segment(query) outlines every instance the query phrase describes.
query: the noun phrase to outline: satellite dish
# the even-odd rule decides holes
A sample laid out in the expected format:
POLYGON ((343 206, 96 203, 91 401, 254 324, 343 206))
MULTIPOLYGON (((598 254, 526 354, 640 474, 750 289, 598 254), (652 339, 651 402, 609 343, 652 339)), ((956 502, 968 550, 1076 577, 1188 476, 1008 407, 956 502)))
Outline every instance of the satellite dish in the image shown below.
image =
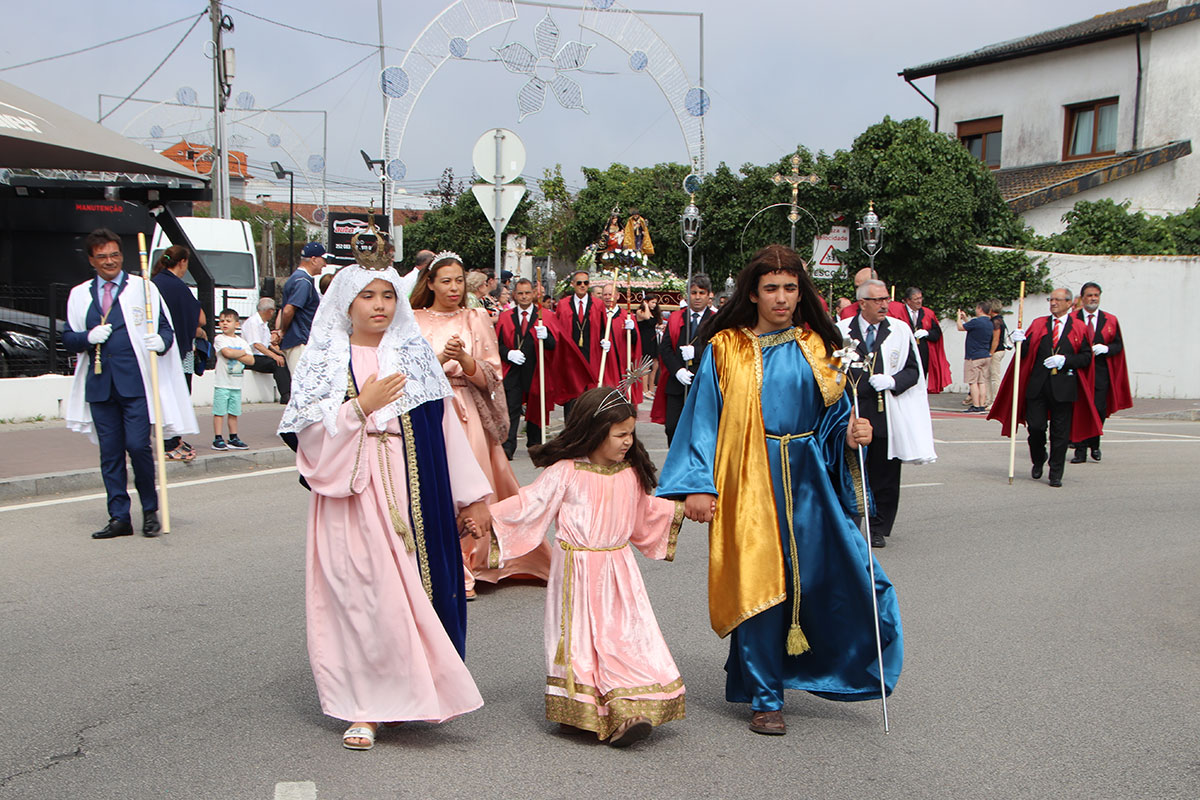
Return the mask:
POLYGON ((526 150, 519 136, 508 129, 496 128, 484 133, 475 143, 472 153, 472 163, 477 173, 481 178, 490 182, 495 180, 495 176, 499 172, 501 184, 511 182, 521 174, 526 163, 526 150), (499 143, 499 169, 497 165, 497 133, 501 137, 499 143))

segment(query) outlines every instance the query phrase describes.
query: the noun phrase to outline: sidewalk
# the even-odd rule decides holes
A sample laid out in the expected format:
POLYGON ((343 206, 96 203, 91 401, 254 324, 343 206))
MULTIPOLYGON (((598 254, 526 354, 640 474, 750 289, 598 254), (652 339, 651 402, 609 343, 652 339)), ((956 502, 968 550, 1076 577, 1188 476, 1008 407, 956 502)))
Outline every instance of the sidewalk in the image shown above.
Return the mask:
MULTIPOLYGON (((85 436, 67 430, 62 419, 42 422, 0 424, 0 503, 12 503, 32 498, 104 490, 98 464, 98 449, 85 436)), ((185 438, 197 449, 197 458, 191 463, 167 462, 168 481, 177 481, 294 464, 294 453, 282 444, 275 432, 284 407, 276 404, 251 404, 243 407, 243 414, 239 419, 239 435, 250 447, 249 451, 211 451, 212 423, 210 408, 197 408, 197 415, 202 433, 185 438)), ((1136 400, 1134 408, 1121 413, 1116 418, 1163 419, 1200 421, 1200 399, 1164 400, 1136 400)), ((967 414, 962 403, 964 394, 944 393, 929 397, 934 418, 966 417, 984 419, 984 414, 967 414)))

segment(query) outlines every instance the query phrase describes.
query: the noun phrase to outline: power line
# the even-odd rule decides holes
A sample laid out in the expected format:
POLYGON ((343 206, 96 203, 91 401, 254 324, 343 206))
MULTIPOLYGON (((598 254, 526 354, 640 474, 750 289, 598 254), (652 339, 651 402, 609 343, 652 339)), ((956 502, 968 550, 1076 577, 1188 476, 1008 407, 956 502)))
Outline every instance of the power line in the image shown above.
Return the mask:
MULTIPOLYGON (((204 18, 205 14, 198 15, 193 23, 177 43, 166 55, 143 81, 131 92, 125 97, 112 109, 100 117, 98 122, 102 122, 135 95, 161 68, 178 49, 195 28, 199 21, 204 18)), ((220 57, 219 52, 216 57, 220 57)))
MULTIPOLYGON (((132 39, 170 27, 190 19, 192 15, 188 15, 179 19, 142 31, 76 50, 56 55, 45 57, 6 67, 0 67, 0 72, 16 69, 80 54, 132 39)), ((204 16, 208 12, 201 12, 200 17, 204 16)))

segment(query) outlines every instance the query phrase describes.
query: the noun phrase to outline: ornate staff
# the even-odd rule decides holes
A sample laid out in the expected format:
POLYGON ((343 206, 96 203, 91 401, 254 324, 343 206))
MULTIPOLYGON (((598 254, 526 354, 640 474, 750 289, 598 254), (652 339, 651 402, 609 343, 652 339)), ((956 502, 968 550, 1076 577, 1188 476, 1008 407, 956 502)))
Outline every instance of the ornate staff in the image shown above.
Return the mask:
MULTIPOLYGON (((1021 354, 1023 347, 1023 342, 1017 342, 1014 349, 1013 366, 1013 391, 1010 426, 1010 458, 1008 476, 1008 481, 1011 486, 1014 479, 1018 405, 1018 392, 1020 373, 1021 354)), ((1023 330, 1023 305, 1025 286, 1025 282, 1021 280, 1019 293, 1018 318, 1017 327, 1023 330)))
MULTIPOLYGON (((535 337, 537 350, 538 368, 539 401, 540 407, 539 420, 541 428, 541 445, 546 443, 546 430, 548 423, 546 409, 544 344, 543 340, 536 335, 536 325, 542 325, 542 298, 538 296, 537 301, 538 316, 535 327, 535 337)), ((539 295, 543 291, 541 287, 541 269, 539 266, 536 271, 536 281, 539 295)))
MULTIPOLYGON (((162 405, 160 395, 158 369, 158 353, 149 350, 148 354, 150 371, 152 402, 154 414, 154 443, 156 472, 159 490, 159 509, 161 513, 162 533, 170 533, 170 519, 164 445, 162 405)), ((147 249, 145 234, 139 231, 138 236, 139 256, 144 284, 143 288, 147 333, 156 333, 153 310, 150 297, 150 286, 147 249)))
MULTIPOLYGON (((626 375, 632 372, 632 333, 626 323, 625 332, 626 354, 626 375)), ((627 275, 627 289, 626 318, 627 322, 633 319, 631 311, 632 289, 632 268, 627 275)), ((629 399, 632 404, 633 392, 633 384, 629 385, 629 399)))
MULTIPOLYGON (((890 732, 889 720, 886 701, 886 689, 882 651, 878 603, 874 565, 875 560, 870 549, 870 527, 867 494, 865 458, 861 444, 857 449, 860 477, 860 488, 864 506, 862 510, 863 532, 867 545, 867 556, 870 580, 870 590, 874 615, 875 636, 880 680, 883 721, 885 734, 890 732)), ((857 388, 861 375, 856 378, 852 376, 851 370, 856 369, 866 374, 873 372, 874 353, 869 354, 864 361, 857 350, 859 342, 845 336, 843 340, 843 348, 833 354, 837 368, 846 376, 851 386, 853 401, 853 419, 857 419, 859 415, 857 388)))
MULTIPOLYGON (((599 369, 597 384, 599 386, 603 386, 603 379, 608 351, 602 349, 602 354, 599 369)), ((611 330, 613 317, 605 307, 606 322, 603 341, 610 341, 611 330)), ((615 293, 619 284, 619 270, 614 268, 613 287, 615 293)))

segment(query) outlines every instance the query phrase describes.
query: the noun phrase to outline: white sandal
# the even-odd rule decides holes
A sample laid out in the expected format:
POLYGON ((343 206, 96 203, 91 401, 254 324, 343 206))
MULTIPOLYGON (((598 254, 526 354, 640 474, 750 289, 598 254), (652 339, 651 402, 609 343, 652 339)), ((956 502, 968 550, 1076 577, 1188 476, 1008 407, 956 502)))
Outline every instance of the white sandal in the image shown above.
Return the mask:
POLYGON ((343 746, 348 749, 355 750, 369 750, 374 746, 375 742, 376 730, 366 726, 355 725, 347 729, 343 735, 343 746), (367 745, 357 744, 351 744, 349 739, 362 739, 367 741, 367 745))

